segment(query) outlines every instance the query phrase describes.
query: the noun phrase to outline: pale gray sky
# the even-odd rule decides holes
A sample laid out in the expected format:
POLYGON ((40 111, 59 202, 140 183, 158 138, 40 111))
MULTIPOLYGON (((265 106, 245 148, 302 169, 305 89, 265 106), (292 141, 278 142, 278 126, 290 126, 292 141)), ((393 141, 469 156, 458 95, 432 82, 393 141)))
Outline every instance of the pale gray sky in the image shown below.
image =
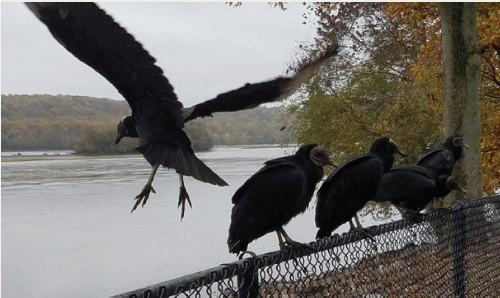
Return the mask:
MULTIPOLYGON (((246 83, 258 82, 274 78, 285 73, 299 51, 299 44, 312 42, 316 34, 312 24, 302 24, 305 7, 300 3, 289 3, 286 11, 270 7, 267 2, 245 3, 240 7, 230 7, 221 2, 209 3, 109 3, 98 3, 102 8, 131 33, 157 60, 184 106, 193 105, 223 92, 240 87, 246 83)), ((70 54, 55 40, 44 25, 21 3, 5 3, 1 4, 1 94, 65 94, 122 99, 121 95, 104 78, 70 54)))

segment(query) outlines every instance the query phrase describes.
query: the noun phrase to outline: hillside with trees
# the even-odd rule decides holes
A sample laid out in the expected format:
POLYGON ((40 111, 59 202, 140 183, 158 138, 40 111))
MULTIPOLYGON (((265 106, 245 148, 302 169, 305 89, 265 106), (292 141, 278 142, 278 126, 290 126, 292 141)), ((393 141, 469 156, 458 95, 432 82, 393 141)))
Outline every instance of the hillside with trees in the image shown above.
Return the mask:
MULTIPOLYGON (((2 111, 2 151, 23 150, 66 149, 74 150, 79 153, 92 154, 102 154, 126 152, 131 152, 137 145, 137 140, 129 139, 123 139, 118 146, 114 144, 116 133, 116 125, 125 116, 130 115, 130 108, 126 102, 108 99, 66 95, 10 95, 2 95, 1 107, 2 111)), ((232 113, 220 113, 208 118, 198 119, 187 123, 185 129, 193 144, 194 150, 207 150, 216 145, 267 144, 279 143, 284 133, 280 131, 279 117, 281 109, 276 107, 256 107, 258 108, 232 113)))

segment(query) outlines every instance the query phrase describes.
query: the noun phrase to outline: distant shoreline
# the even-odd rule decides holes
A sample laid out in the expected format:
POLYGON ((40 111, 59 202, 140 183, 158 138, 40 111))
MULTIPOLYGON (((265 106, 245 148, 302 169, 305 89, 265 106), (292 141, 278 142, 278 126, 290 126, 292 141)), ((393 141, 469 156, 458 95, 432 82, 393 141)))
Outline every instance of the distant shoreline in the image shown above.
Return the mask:
MULTIPOLYGON (((39 151, 40 153, 36 151, 19 151, 17 154, 15 153, 11 155, 3 155, 4 153, 2 151, 1 162, 16 162, 29 161, 44 160, 67 159, 97 158, 123 157, 141 155, 138 153, 113 153, 105 154, 107 153, 89 154, 84 154, 72 152, 68 153, 43 153, 48 151, 39 151), (26 154, 29 153, 33 153, 36 152, 39 154, 26 154)), ((6 151, 10 153, 15 151, 6 151)))
MULTIPOLYGON (((25 161, 48 160, 64 159, 105 158, 130 157, 141 156, 141 154, 133 152, 119 153, 120 152, 112 153, 77 153, 72 150, 66 150, 60 149, 62 150, 10 150, 2 151, 1 162, 21 162, 25 161)), ((257 148, 280 147, 282 146, 279 144, 254 144, 250 145, 215 145, 211 150, 196 151, 196 153, 211 151, 219 147, 234 147, 257 148)), ((295 144, 290 144, 282 148, 292 148, 298 146, 295 144)))

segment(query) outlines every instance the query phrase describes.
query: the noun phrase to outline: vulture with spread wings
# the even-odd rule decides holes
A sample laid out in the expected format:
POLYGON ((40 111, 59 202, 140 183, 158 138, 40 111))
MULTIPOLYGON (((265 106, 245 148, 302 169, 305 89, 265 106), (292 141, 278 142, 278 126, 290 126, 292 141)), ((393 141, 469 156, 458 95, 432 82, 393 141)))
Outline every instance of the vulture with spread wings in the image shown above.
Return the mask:
POLYGON ((161 69, 155 64, 156 60, 148 53, 137 40, 94 3, 25 3, 29 8, 48 28, 57 41, 76 57, 106 78, 127 101, 131 108, 132 115, 124 118, 118 125, 117 143, 124 137, 135 137, 140 139, 138 149, 153 168, 148 181, 136 199, 132 212, 140 203, 145 204, 153 188, 152 183, 159 165, 175 169, 180 177, 179 205, 182 205, 181 219, 184 214, 185 202, 191 203, 183 182, 183 176, 190 176, 198 180, 215 185, 223 186, 229 185, 194 155, 190 140, 183 130, 185 122, 201 117, 210 116, 213 112, 234 111, 251 108, 266 102, 278 101, 293 93, 303 82, 309 79, 316 68, 327 59, 337 53, 338 47, 335 45, 318 59, 300 68, 293 77, 282 77, 262 83, 248 84, 241 88, 219 95, 215 98, 186 109, 178 99, 171 85, 161 69))

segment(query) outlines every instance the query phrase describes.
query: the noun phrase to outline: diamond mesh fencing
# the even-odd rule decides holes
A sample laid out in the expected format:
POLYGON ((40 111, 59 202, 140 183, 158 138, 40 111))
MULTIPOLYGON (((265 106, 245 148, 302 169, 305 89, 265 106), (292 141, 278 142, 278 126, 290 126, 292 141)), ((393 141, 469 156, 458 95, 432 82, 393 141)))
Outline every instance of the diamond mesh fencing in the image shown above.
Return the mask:
POLYGON ((407 219, 368 228, 368 235, 357 231, 332 236, 310 243, 313 250, 303 248, 273 252, 257 256, 248 256, 238 261, 112 297, 270 297, 487 297, 498 297, 500 290, 500 196, 493 196, 471 201, 459 202, 450 207, 433 211, 417 218, 407 219))

